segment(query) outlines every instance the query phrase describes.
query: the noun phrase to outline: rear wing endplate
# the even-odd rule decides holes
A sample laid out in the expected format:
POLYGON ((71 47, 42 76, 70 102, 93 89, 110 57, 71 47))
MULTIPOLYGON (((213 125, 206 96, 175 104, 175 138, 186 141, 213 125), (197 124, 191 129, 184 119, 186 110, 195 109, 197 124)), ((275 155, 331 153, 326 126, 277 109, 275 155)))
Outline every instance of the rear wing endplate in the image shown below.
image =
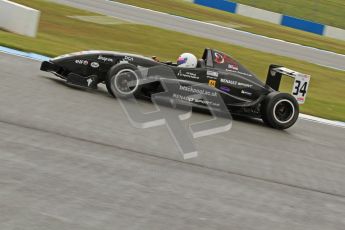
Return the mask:
POLYGON ((276 91, 279 91, 280 81, 281 83, 281 77, 284 75, 289 77, 294 78, 294 82, 291 94, 294 96, 299 104, 303 104, 305 101, 309 85, 310 77, 310 75, 305 74, 280 66, 274 65, 270 65, 267 77, 266 84, 276 91))

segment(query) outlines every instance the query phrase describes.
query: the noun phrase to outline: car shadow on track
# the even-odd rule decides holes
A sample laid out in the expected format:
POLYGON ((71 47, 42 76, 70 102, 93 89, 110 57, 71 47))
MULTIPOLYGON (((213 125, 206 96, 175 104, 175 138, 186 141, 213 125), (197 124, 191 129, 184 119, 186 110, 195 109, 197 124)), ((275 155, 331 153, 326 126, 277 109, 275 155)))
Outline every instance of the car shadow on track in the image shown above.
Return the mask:
MULTIPOLYGON (((65 80, 59 78, 55 78, 48 76, 40 75, 40 77, 51 80, 52 81, 62 86, 70 88, 74 90, 77 90, 89 93, 101 95, 106 97, 109 99, 111 99, 118 100, 107 93, 107 91, 104 85, 99 86, 97 90, 67 84, 65 80)), ((247 125, 250 124, 259 127, 261 127, 267 130, 276 131, 280 133, 284 133, 289 134, 289 132, 285 130, 275 130, 267 126, 261 119, 244 116, 236 115, 231 115, 231 119, 235 121, 237 124, 237 122, 242 123, 247 125)), ((205 115, 210 117, 212 116, 210 112, 209 111, 196 108, 193 108, 193 113, 205 115)), ((149 99, 141 98, 139 102, 145 104, 149 105, 152 105, 152 103, 149 99)), ((169 107, 169 106, 162 104, 162 106, 169 107)))
POLYGON ((67 84, 65 80, 58 78, 50 77, 42 75, 38 76, 52 81, 56 83, 65 87, 71 88, 72 89, 95 94, 105 95, 109 97, 111 97, 111 95, 109 95, 107 91, 103 90, 98 90, 102 88, 103 87, 99 87, 99 88, 95 90, 96 89, 91 89, 75 85, 67 84))

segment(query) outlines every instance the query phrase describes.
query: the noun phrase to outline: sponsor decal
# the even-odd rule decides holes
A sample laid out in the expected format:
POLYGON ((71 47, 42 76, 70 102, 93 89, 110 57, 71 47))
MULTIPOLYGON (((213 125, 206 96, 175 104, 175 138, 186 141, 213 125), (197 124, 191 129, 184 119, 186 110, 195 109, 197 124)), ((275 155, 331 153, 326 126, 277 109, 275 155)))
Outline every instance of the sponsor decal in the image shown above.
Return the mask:
POLYGON ((207 75, 211 77, 216 77, 214 78, 218 77, 219 73, 218 75, 218 72, 212 71, 207 71, 207 75))
POLYGON ((248 96, 252 96, 252 93, 244 90, 241 90, 241 93, 248 96))
POLYGON ((221 90, 225 92, 230 92, 230 88, 226 86, 221 86, 220 89, 221 90))
POLYGON ((233 80, 225 79, 221 79, 221 83, 224 83, 236 86, 239 86, 247 88, 251 88, 254 86, 251 84, 240 82, 233 80))
POLYGON ((91 85, 93 81, 90 77, 89 79, 87 79, 88 86, 92 86, 91 85))
POLYGON ((237 81, 233 80, 225 79, 221 79, 221 83, 224 83, 232 85, 237 85, 237 81))
POLYGON ((122 63, 120 64, 124 63, 128 64, 129 62, 124 60, 120 60, 119 63, 122 63))
POLYGON ((178 66, 186 63, 188 59, 189 58, 185 57, 187 58, 179 57, 177 61, 177 64, 178 66))
POLYGON ((238 86, 242 86, 248 88, 252 88, 253 86, 253 85, 246 83, 238 82, 237 84, 238 86))
POLYGON ((130 56, 125 56, 124 59, 125 61, 132 62, 134 61, 134 58, 130 56))
POLYGON ((246 76, 253 76, 251 74, 243 72, 230 69, 226 69, 226 71, 240 74, 246 76))
POLYGON ((78 64, 84 65, 88 65, 88 61, 86 60, 75 60, 75 63, 78 64))
POLYGON ((113 62, 113 59, 112 58, 108 58, 101 55, 99 55, 98 58, 98 60, 101 60, 105 62, 113 62))
POLYGON ((92 68, 98 68, 99 67, 99 63, 97 62, 92 62, 91 65, 92 68))
POLYGON ((239 66, 237 62, 230 57, 224 54, 221 54, 216 52, 214 53, 215 57, 214 61, 219 64, 227 63, 228 65, 228 69, 234 70, 237 71, 239 70, 239 66))
POLYGON ((216 80, 209 80, 208 85, 211 87, 216 87, 216 80))
POLYGON ((223 64, 224 62, 224 56, 221 54, 216 52, 214 53, 215 57, 215 62, 219 64, 223 64))
POLYGON ((189 92, 192 93, 206 95, 208 96, 212 96, 216 97, 217 96, 217 92, 214 92, 208 91, 204 89, 200 89, 194 88, 191 86, 184 86, 180 85, 179 89, 183 91, 189 92))
POLYGON ((184 72, 183 74, 182 70, 179 70, 178 74, 176 75, 179 76, 187 78, 196 79, 198 80, 199 78, 195 73, 189 72, 184 72))
POLYGON ((229 62, 228 67, 228 68, 233 70, 237 71, 239 70, 239 66, 238 63, 231 58, 227 56, 225 56, 225 59, 228 64, 229 62))
POLYGON ((216 77, 210 76, 205 76, 209 79, 218 79, 216 77))
POLYGON ((238 71, 239 70, 238 65, 230 64, 228 64, 228 69, 230 69, 238 71))
POLYGON ((200 103, 206 105, 216 106, 220 106, 220 104, 214 102, 201 99, 195 98, 191 96, 184 96, 179 94, 175 94, 174 92, 173 97, 174 98, 185 101, 195 103, 200 103))
POLYGON ((305 98, 301 97, 300 97, 296 99, 298 100, 296 101, 300 101, 304 102, 305 98))

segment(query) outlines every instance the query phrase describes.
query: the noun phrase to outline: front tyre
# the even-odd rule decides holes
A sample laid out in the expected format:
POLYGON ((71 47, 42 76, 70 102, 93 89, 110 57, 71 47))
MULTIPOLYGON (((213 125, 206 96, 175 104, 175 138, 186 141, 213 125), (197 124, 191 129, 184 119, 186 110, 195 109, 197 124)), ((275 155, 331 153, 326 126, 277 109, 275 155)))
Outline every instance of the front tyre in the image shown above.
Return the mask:
POLYGON ((107 75, 105 83, 108 91, 112 96, 125 99, 133 96, 137 96, 141 91, 140 78, 140 74, 137 67, 131 64, 124 63, 120 63, 112 67, 109 71, 107 75))
POLYGON ((292 95, 285 93, 275 92, 271 92, 273 93, 268 94, 262 104, 261 109, 262 118, 265 123, 270 126, 276 129, 286 129, 294 125, 298 118, 299 114, 299 106, 296 100, 292 95))

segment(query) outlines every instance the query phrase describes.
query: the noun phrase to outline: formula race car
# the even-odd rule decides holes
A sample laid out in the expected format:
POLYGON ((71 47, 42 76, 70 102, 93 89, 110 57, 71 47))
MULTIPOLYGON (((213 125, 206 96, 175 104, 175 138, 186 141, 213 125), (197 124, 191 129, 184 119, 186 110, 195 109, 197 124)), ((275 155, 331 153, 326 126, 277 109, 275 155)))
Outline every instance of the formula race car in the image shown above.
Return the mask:
POLYGON ((299 104, 304 104, 309 84, 310 76, 276 65, 271 65, 269 68, 266 83, 261 82, 257 77, 229 55, 213 49, 206 48, 201 59, 197 59, 197 65, 193 68, 180 67, 177 63, 158 61, 155 57, 149 58, 138 55, 117 52, 103 51, 86 51, 59 56, 41 64, 41 70, 53 73, 59 77, 66 80, 67 84, 93 89, 97 89, 98 83, 104 83, 109 93, 114 97, 125 98, 131 96, 151 98, 157 93, 169 91, 170 93, 165 95, 179 104, 189 103, 194 107, 215 110, 227 110, 232 114, 242 115, 260 118, 271 127, 278 129, 285 129, 291 127, 297 120, 299 113, 299 104), (292 94, 278 92, 282 75, 294 78, 292 94))

